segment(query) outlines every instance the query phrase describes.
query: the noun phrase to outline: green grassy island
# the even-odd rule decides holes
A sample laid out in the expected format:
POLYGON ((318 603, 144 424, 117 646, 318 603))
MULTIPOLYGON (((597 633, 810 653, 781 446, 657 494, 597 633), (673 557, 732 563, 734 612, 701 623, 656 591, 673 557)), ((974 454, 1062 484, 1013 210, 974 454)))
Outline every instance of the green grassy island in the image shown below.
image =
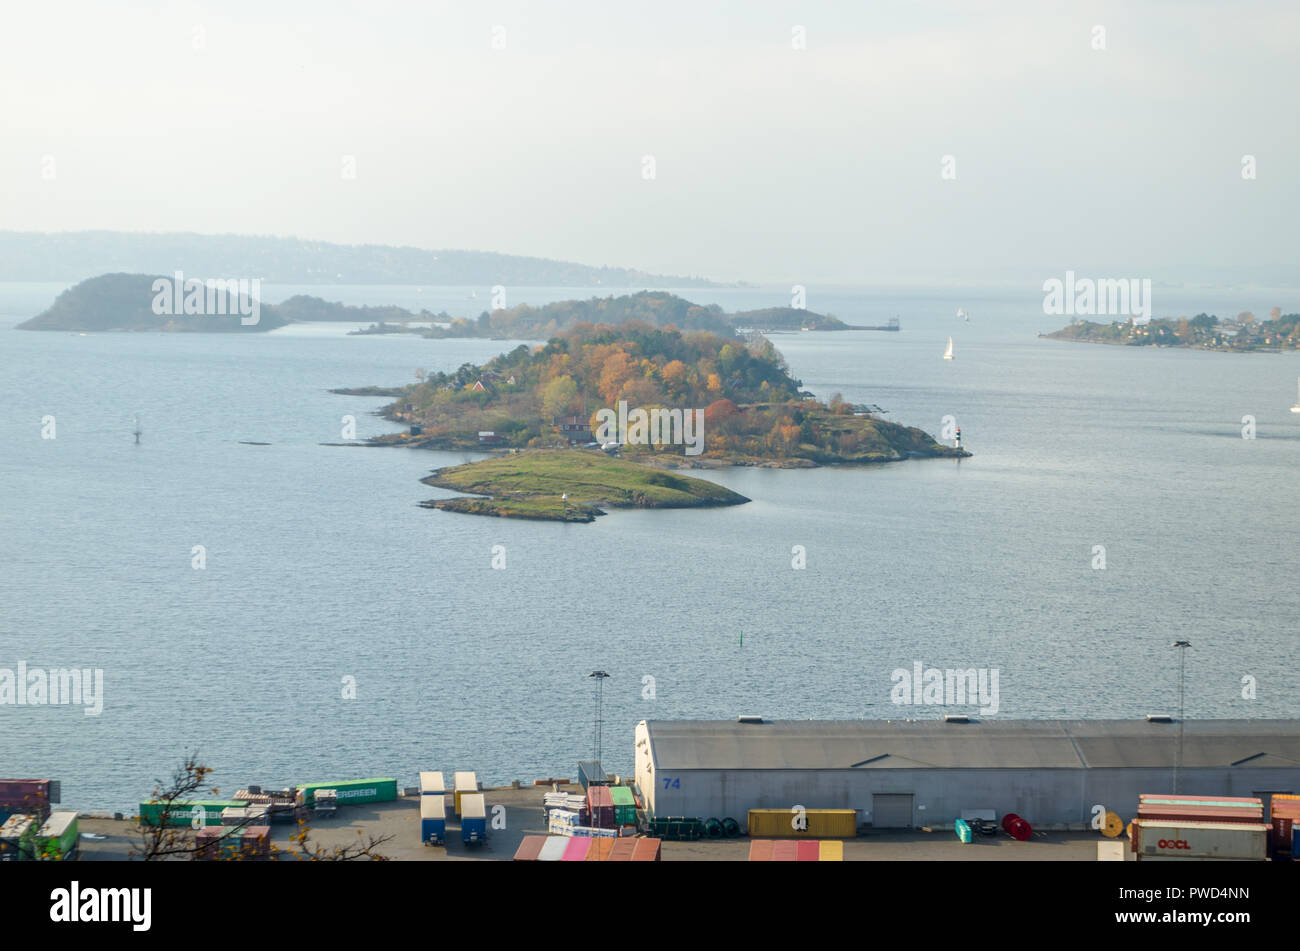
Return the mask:
POLYGON ((605 513, 601 507, 681 508, 744 504, 749 499, 712 482, 655 469, 593 451, 563 450, 529 450, 439 470, 421 481, 428 484, 488 498, 461 497, 423 502, 424 507, 484 515, 580 522, 588 522, 605 513))

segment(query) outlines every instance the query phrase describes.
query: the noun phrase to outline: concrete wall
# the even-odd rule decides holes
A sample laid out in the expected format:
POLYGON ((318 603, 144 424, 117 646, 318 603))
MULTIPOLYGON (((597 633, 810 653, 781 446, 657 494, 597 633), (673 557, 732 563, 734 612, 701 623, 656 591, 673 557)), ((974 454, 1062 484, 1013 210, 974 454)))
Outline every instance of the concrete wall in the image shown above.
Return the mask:
MULTIPOLYGON (((869 823, 872 793, 913 793, 915 825, 938 825, 959 817, 962 810, 994 809, 998 816, 1015 811, 1033 824, 1089 823, 1095 803, 1118 813, 1125 822, 1135 816, 1139 793, 1167 793, 1173 789, 1171 769, 1116 768, 1112 769, 892 769, 782 770, 661 770, 651 777, 647 745, 636 747, 636 779, 646 798, 650 815, 734 818, 744 826, 749 808, 788 808, 796 804, 811 808, 853 808, 859 811, 859 823, 869 823)), ((1181 769, 1180 792, 1191 795, 1251 796, 1263 791, 1300 793, 1300 767, 1256 768, 1181 769)))

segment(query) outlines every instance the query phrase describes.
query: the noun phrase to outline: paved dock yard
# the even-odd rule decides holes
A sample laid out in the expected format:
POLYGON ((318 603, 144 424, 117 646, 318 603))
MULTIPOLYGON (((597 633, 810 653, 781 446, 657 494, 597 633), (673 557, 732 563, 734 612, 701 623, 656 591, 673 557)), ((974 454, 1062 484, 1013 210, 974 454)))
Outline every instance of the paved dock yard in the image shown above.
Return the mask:
MULTIPOLYGON (((391 860, 410 861, 511 860, 525 834, 546 834, 542 819, 543 795, 550 787, 483 789, 488 806, 490 839, 482 845, 466 846, 460 841, 459 820, 448 814, 446 847, 426 846, 420 842, 418 799, 409 798, 387 803, 341 807, 334 817, 312 821, 312 842, 327 847, 349 844, 372 835, 394 836, 377 850, 391 860), (506 829, 491 829, 492 806, 505 805, 506 829)), ((962 845, 949 827, 930 832, 912 831, 869 833, 844 843, 845 861, 898 860, 962 861, 966 860, 1097 861, 1098 832, 1050 832, 1023 843, 1001 834, 962 845)), ((81 861, 125 860, 140 841, 134 822, 82 817, 80 831, 108 837, 100 840, 80 840, 81 861)), ((662 843, 662 861, 747 861, 750 838, 662 843)), ((287 849, 295 825, 271 825, 273 845, 287 849)), ((582 792, 580 785, 560 787, 568 791, 582 792)))

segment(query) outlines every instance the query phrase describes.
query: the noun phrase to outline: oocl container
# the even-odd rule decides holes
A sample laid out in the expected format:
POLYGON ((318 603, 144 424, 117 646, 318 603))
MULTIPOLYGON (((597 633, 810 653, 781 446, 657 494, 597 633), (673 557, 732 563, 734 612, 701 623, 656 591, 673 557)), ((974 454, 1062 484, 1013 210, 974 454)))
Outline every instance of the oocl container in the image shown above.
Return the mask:
POLYGON ((1266 858, 1269 826, 1263 823, 1229 823, 1136 819, 1133 823, 1131 848, 1138 860, 1198 859, 1262 860, 1266 858))
POLYGON ((454 800, 453 804, 454 814, 458 816, 462 814, 462 797, 467 793, 474 793, 478 791, 478 782, 474 771, 456 771, 453 778, 454 788, 454 800))
POLYGON ((800 816, 791 809, 750 809, 748 813, 748 834, 752 837, 818 838, 855 838, 857 833, 856 811, 851 809, 807 809, 801 814, 806 821, 806 828, 796 828, 796 821, 800 816))

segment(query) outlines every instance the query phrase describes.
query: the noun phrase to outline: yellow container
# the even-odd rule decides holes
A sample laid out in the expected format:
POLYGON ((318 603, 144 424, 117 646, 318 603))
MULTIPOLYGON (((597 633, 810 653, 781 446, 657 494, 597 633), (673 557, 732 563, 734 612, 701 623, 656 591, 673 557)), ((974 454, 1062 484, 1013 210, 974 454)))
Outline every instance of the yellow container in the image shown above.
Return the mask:
POLYGON ((822 840, 820 844, 819 861, 843 861, 843 842, 839 840, 822 840))
POLYGON ((857 834, 856 811, 851 809, 806 809, 803 814, 806 819, 806 829, 795 828, 796 813, 791 809, 752 809, 748 811, 748 835, 752 837, 833 839, 855 838, 857 834))
POLYGON ((478 792, 478 782, 474 771, 456 771, 454 775, 454 794, 453 798, 454 814, 459 817, 462 813, 462 795, 467 794, 473 794, 478 792))

